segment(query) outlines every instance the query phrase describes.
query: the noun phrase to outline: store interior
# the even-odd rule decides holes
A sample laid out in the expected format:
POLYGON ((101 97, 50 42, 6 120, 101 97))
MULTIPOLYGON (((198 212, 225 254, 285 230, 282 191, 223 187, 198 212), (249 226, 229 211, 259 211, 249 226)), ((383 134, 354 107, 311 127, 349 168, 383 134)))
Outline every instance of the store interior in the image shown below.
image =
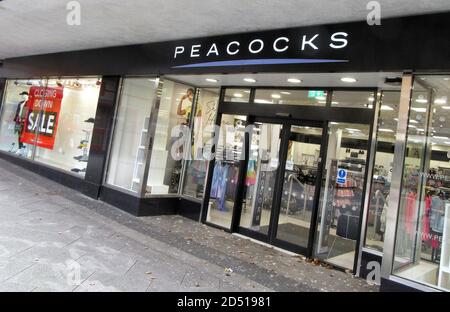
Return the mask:
POLYGON ((408 128, 407 151, 404 168, 402 195, 400 207, 395 249, 394 274, 409 279, 446 290, 450 289, 450 183, 450 108, 448 100, 450 96, 450 76, 421 76, 417 77, 414 84, 408 128))
MULTIPOLYGON (((320 212, 315 244, 318 257, 337 266, 349 269, 353 268, 357 239, 359 235, 357 230, 362 203, 369 134, 369 125, 331 122, 329 126, 330 142, 338 136, 341 143, 333 152, 328 151, 329 162, 336 161, 339 168, 347 167, 351 171, 352 183, 321 194, 319 205, 320 212), (326 218, 327 213, 332 215, 332 219, 326 218), (327 205, 330 199, 333 205, 327 205)), ((378 250, 382 248, 383 242, 385 205, 389 192, 398 109, 400 84, 384 82, 385 77, 397 77, 398 73, 354 74, 357 87, 372 87, 378 89, 378 93, 354 90, 333 92, 331 105, 336 107, 373 108, 375 96, 383 98, 380 113, 378 139, 383 145, 377 151, 377 160, 374 172, 378 185, 371 195, 374 199, 370 201, 371 218, 369 217, 366 245, 378 250)), ((278 222, 277 239, 306 247, 308 242, 317 170, 317 161, 321 147, 322 128, 306 127, 298 125, 291 128, 293 136, 286 165, 282 198, 278 222)), ((226 89, 225 100, 231 102, 249 103, 250 87, 257 85, 255 96, 255 103, 264 104, 325 106, 327 95, 325 90, 312 97, 307 96, 308 90, 294 90, 293 86, 337 87, 349 87, 349 83, 341 81, 342 74, 317 75, 261 74, 250 75, 241 74, 217 76, 211 75, 176 76, 177 79, 204 86, 229 84, 234 87, 226 89), (277 84, 280 88, 265 88, 277 84)), ((255 122, 251 133, 250 156, 247 171, 239 226, 258 233, 267 235, 273 206, 273 186, 279 160, 279 136, 282 125, 255 122), (262 195, 258 202, 258 192, 262 195)), ((230 229, 235 199, 237 178, 239 174, 239 163, 232 159, 216 159, 207 217, 206 221, 230 229), (227 179, 221 178, 225 171, 227 179), (223 182, 223 190, 218 186, 223 182)), ((243 139, 247 120, 246 116, 234 115, 222 115, 221 135, 222 143, 218 150, 226 149, 227 143, 237 158, 242 154, 243 139)), ((336 172, 324 172, 323 189, 328 190, 330 184, 337 184, 331 178, 336 172)))

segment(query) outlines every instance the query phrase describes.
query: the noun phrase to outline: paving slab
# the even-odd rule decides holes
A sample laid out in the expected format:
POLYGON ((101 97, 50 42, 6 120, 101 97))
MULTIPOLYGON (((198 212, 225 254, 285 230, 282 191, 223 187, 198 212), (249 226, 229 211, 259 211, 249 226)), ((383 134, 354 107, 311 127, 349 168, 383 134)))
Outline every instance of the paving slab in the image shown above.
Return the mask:
POLYGON ((2 216, 0 223, 0 291, 139 291, 308 291, 378 291, 378 287, 369 285, 363 280, 346 273, 310 264, 301 256, 289 254, 274 249, 179 216, 135 217, 107 204, 87 197, 75 191, 0 159, 0 212, 2 216))

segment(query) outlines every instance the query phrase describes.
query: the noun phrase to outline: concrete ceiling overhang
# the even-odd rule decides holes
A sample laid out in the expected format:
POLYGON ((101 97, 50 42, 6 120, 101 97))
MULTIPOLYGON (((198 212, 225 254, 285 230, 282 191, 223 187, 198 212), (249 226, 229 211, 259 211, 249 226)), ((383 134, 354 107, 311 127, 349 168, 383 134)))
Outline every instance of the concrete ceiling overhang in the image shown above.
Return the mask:
MULTIPOLYGON (((0 59, 31 55, 114 46, 181 39, 291 27, 365 20, 369 11, 366 7, 368 1, 354 0, 341 0, 337 1, 323 0, 254 0, 250 1, 234 0, 131 0, 127 1, 111 0, 79 0, 81 11, 81 25, 71 27, 66 21, 68 12, 67 4, 72 1, 54 0, 31 1, 27 0, 1 0, 0 5, 0 59)), ((382 18, 450 11, 450 0, 379 0, 382 18)))

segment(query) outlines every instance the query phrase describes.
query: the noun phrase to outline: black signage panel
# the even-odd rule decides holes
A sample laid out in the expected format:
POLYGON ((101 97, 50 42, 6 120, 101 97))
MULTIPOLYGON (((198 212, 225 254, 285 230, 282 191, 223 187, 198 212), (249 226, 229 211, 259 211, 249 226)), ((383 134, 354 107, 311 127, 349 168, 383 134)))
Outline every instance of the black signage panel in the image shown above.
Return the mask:
POLYGON ((70 52, 10 59, 4 60, 4 65, 0 72, 0 77, 19 78, 48 75, 117 75, 227 73, 252 72, 319 72, 398 71, 405 70, 428 71, 450 71, 450 13, 426 15, 386 19, 381 19, 382 25, 369 26, 365 21, 339 24, 295 28, 193 39, 70 52))

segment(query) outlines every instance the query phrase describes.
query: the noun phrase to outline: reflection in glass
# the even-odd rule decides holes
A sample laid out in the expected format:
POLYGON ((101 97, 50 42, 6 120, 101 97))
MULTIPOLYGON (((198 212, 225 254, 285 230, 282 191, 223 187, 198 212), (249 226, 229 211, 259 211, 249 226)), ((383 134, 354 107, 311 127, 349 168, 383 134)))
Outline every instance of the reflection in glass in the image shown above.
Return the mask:
POLYGON ((116 117, 108 168, 107 179, 107 183, 116 186, 136 192, 141 190, 142 179, 146 160, 146 151, 145 147, 148 141, 148 130, 151 111, 155 96, 158 83, 156 79, 138 78, 123 78, 121 94, 116 117))
POLYGON ((283 126, 277 124, 255 123, 252 128, 250 139, 250 147, 248 164, 246 174, 241 217, 240 222, 240 226, 264 234, 268 234, 271 213, 273 206, 274 187, 275 183, 277 170, 279 165, 280 134, 283 126))
POLYGON ((216 157, 211 185, 210 197, 206 221, 229 229, 231 226, 232 214, 234 205, 239 173, 239 166, 241 158, 244 157, 242 151, 245 138, 246 116, 230 115, 223 114, 222 117, 220 133, 216 149, 216 157))
POLYGON ((331 106, 341 107, 360 108, 367 108, 371 109, 374 107, 375 97, 375 93, 372 91, 333 91, 332 95, 332 99, 331 106))
POLYGON ((285 90, 269 89, 256 89, 255 96, 255 103, 262 104, 273 104, 296 105, 325 106, 327 98, 327 92, 322 90, 295 90, 289 89, 285 90))
POLYGON ((450 94, 449 76, 418 76, 414 83, 408 126, 406 155, 405 159, 395 245, 394 274, 401 277, 450 291, 450 162, 450 107, 448 101, 450 94))
POLYGON ((376 250, 383 251, 384 234, 386 229, 386 215, 388 207, 389 196, 391 185, 395 138, 397 127, 397 119, 399 107, 400 92, 396 91, 384 91, 381 95, 381 106, 378 120, 377 139, 375 159, 367 220, 367 228, 365 246, 376 250))
POLYGON ((191 159, 186 161, 186 171, 183 186, 183 194, 189 196, 199 199, 203 198, 203 194, 207 168, 209 161, 206 153, 211 149, 211 138, 213 137, 213 133, 217 111, 219 94, 220 90, 218 89, 200 89, 197 98, 197 109, 193 123, 192 151, 191 159))
POLYGON ((225 93, 224 101, 229 102, 237 102, 248 103, 250 98, 250 89, 248 89, 226 88, 225 93))
POLYGON ((322 129, 306 126, 291 126, 291 132, 288 147, 280 212, 276 237, 281 240, 306 248, 308 246, 309 232, 312 213, 315 206, 314 201, 314 197, 320 156, 322 133, 322 129))
MULTIPOLYGON (((183 146, 178 146, 174 143, 181 138, 178 136, 172 137, 173 131, 188 126, 192 116, 192 107, 195 90, 191 86, 173 82, 165 79, 162 83, 162 87, 156 120, 151 120, 151 128, 155 129, 154 137, 152 146, 150 163, 147 181, 146 190, 146 195, 165 194, 177 194, 179 187, 182 168, 182 160, 184 153, 183 146)), ((174 131, 178 134, 180 131, 174 131)))
POLYGON ((318 231, 316 239, 315 253, 317 257, 332 264, 349 270, 353 270, 356 245, 359 235, 358 231, 363 200, 364 179, 366 170, 366 160, 368 148, 369 130, 369 125, 358 124, 330 123, 328 131, 329 135, 326 163, 322 181, 318 218, 318 231))

